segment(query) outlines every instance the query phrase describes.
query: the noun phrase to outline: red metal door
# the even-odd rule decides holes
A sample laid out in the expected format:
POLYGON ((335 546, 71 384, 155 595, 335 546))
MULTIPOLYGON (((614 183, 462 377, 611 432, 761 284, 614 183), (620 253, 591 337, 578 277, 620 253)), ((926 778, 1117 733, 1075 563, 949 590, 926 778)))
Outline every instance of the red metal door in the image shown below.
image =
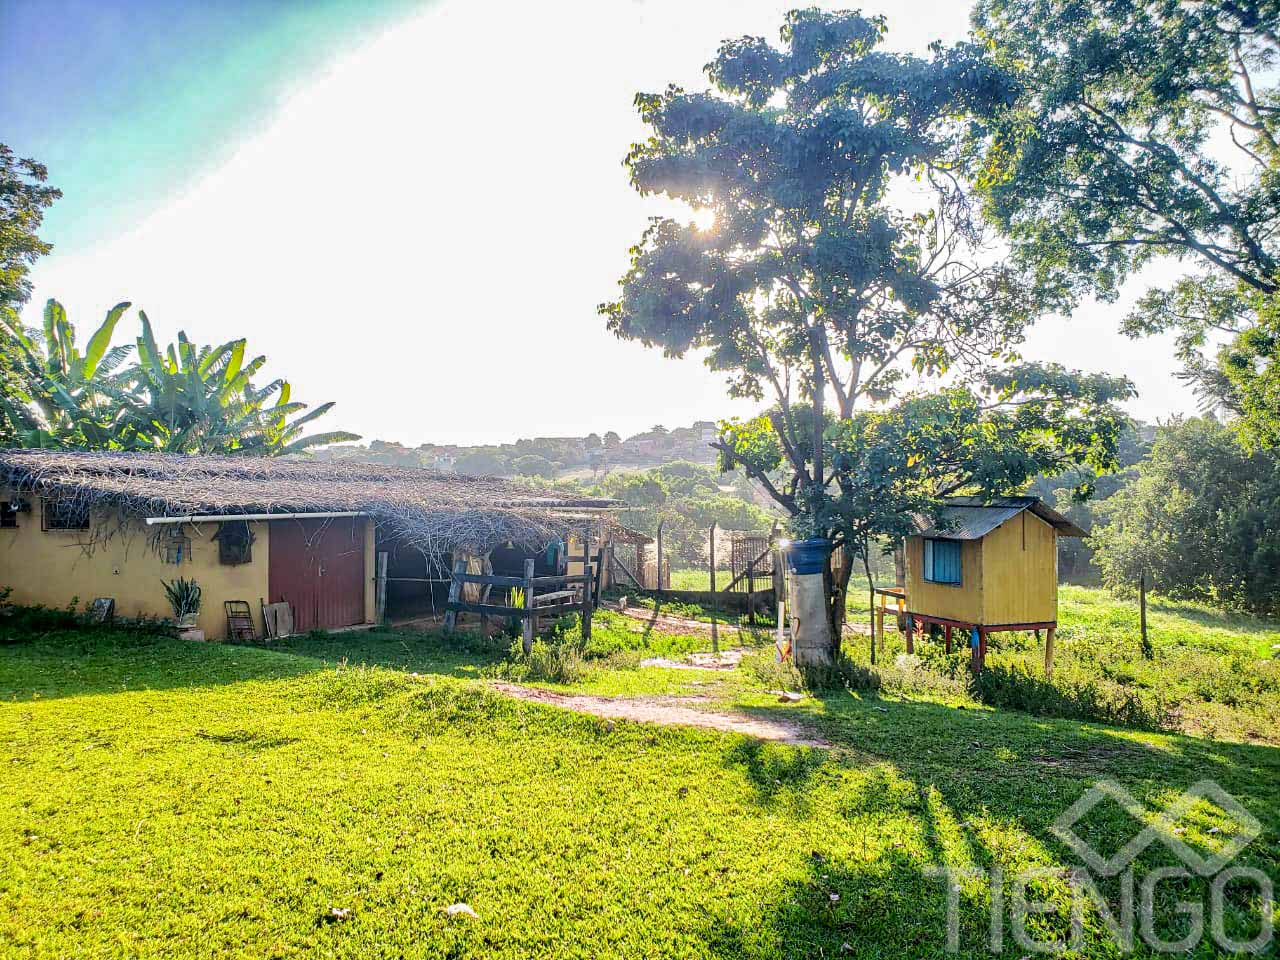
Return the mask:
POLYGON ((289 602, 293 610, 295 631, 344 627, 364 622, 364 534, 362 518, 332 518, 328 519, 279 521, 271 524, 269 544, 269 590, 271 602, 289 602))

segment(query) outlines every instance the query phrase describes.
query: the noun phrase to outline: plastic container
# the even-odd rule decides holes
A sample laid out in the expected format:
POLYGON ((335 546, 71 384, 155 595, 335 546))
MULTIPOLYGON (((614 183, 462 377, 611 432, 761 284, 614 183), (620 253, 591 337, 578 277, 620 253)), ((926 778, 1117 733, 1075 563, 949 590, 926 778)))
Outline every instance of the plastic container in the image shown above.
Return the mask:
POLYGON ((786 553, 788 568, 792 573, 801 575, 822 573, 832 549, 832 542, 825 538, 812 538, 808 539, 793 541, 786 553))

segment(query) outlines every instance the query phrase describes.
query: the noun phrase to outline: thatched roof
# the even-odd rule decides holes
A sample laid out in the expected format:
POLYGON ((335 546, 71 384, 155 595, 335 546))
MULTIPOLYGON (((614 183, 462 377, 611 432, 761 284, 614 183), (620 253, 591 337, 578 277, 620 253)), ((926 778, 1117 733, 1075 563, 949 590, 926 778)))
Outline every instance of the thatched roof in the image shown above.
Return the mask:
POLYGON ((594 518, 591 510, 615 506, 618 501, 587 497, 572 491, 530 488, 512 481, 370 464, 302 459, 32 450, 0 450, 0 487, 33 494, 75 499, 98 507, 111 506, 124 516, 147 517, 357 511, 368 513, 393 534, 429 553, 438 555, 460 547, 483 551, 508 540, 537 549, 594 518))

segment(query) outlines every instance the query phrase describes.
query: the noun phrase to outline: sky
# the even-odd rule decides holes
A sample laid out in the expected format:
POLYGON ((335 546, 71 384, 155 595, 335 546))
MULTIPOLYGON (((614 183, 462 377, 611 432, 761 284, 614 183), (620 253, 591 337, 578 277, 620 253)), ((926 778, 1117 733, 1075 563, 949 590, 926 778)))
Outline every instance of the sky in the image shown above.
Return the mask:
MULTIPOLYGON (((775 37, 790 3, 761 0, 508 0, 216 0, 178 4, 162 0, 0 0, 0 141, 45 163, 64 196, 47 214, 42 234, 55 248, 32 272, 34 291, 25 319, 34 324, 46 297, 60 300, 83 332, 122 299, 146 311, 162 342, 183 330, 199 343, 248 337, 250 351, 268 356, 267 375, 290 379, 297 399, 338 404, 318 426, 409 444, 510 442, 519 437, 622 433, 754 413, 753 404, 728 399, 723 380, 694 357, 677 360, 609 335, 595 306, 611 298, 648 217, 679 212, 669 203, 634 193, 621 162, 630 144, 646 135, 631 103, 636 92, 707 85, 701 70, 723 39, 748 34, 775 37)), ((1084 304, 1069 317, 1046 317, 1033 329, 1023 351, 1028 357, 1130 376, 1141 391, 1129 412, 1148 421, 1195 409, 1165 338, 1131 342, 1117 332, 1119 317, 1146 287, 1178 273, 1165 264, 1134 280, 1116 304, 1084 304)), ((959 41, 967 31, 968 9, 963 3, 872 0, 861 9, 889 16, 888 48, 924 53, 930 40, 959 41)), ((139 329, 132 312, 117 335, 121 342, 139 329)))

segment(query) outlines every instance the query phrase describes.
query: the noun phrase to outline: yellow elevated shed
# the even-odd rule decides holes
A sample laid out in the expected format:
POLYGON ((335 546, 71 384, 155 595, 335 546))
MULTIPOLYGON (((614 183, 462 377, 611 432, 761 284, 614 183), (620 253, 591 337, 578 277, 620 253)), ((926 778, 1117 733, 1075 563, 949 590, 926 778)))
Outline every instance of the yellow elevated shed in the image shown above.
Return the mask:
POLYGON ((948 499, 938 523, 907 539, 905 546, 905 583, 900 594, 906 619, 908 652, 913 652, 915 631, 941 626, 949 651, 955 631, 960 630, 972 647, 975 670, 984 662, 988 634, 999 631, 1046 630, 1046 670, 1051 672, 1054 635, 1057 627, 1057 540, 1059 536, 1085 537, 1088 533, 1035 497, 1019 496, 984 500, 968 497, 948 499))

